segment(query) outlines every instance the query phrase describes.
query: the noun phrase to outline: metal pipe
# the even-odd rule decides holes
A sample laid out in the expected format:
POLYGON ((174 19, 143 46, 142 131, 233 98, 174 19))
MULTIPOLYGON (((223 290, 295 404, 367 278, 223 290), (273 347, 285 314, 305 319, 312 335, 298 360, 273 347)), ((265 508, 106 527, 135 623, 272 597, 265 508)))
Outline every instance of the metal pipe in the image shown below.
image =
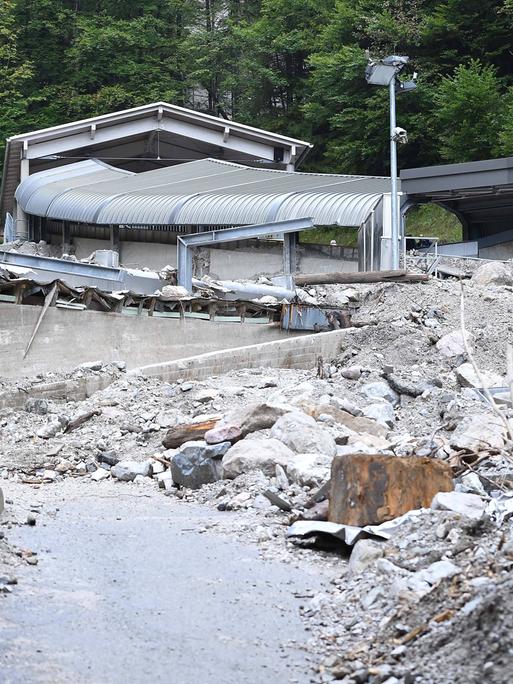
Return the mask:
POLYGON ((392 78, 389 86, 390 104, 390 155, 391 177, 391 229, 392 251, 392 269, 398 269, 399 265, 398 238, 399 236, 398 213, 397 167, 397 146, 395 138, 396 118, 396 104, 395 100, 396 78, 392 78))

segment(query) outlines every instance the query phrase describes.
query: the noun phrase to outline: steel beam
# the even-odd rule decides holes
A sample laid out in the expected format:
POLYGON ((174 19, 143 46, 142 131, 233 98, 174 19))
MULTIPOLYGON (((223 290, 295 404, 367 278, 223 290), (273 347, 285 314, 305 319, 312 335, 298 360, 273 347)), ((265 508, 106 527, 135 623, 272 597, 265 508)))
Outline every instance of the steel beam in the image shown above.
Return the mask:
POLYGON ((287 259, 290 264, 296 249, 290 249, 292 244, 288 238, 288 234, 297 234, 301 231, 315 227, 310 217, 282 221, 216 230, 182 236, 177 236, 177 252, 178 284, 192 292, 192 259, 191 248, 260 237, 270 234, 283 234, 287 244, 287 259))

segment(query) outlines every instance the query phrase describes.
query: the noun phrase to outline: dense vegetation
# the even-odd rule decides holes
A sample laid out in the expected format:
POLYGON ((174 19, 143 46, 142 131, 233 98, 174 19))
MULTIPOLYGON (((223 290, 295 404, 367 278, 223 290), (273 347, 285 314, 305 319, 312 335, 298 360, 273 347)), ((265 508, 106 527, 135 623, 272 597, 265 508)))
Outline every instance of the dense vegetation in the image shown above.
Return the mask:
POLYGON ((512 56, 513 0, 0 0, 0 139, 20 132, 163 99, 313 141, 317 145, 305 168, 329 171, 381 174, 387 173, 387 89, 369 87, 364 80, 365 48, 376 56, 391 53, 409 54, 419 75, 418 91, 400 96, 398 106, 399 124, 408 130, 410 142, 399 150, 401 167, 448 161, 463 161, 513 153, 513 67, 512 56))

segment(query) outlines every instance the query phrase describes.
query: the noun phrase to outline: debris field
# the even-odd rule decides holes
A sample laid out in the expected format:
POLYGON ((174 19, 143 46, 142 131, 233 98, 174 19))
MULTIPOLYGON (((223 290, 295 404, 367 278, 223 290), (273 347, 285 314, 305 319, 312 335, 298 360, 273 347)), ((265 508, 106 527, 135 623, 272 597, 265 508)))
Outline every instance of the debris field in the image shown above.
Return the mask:
MULTIPOLYGON (((341 349, 335 358, 319 358, 316 367, 308 370, 260 368, 237 371, 203 381, 182 380, 172 384, 97 362, 77 367, 72 373, 2 382, 0 485, 12 479, 34 488, 58 487, 65 478, 85 478, 100 489, 106 479, 121 487, 153 488, 166 496, 223 510, 225 521, 215 531, 259 544, 263 555, 295 563, 312 563, 329 579, 327 592, 300 597, 300 611, 311 633, 312 682, 439 684, 509 681, 513 675, 512 597, 513 539, 513 459, 510 344, 513 337, 513 276, 509 264, 483 265, 463 284, 456 280, 341 286, 314 286, 299 293, 304 302, 333 306, 350 301, 356 309, 350 327, 341 332, 341 349), (40 382, 105 375, 105 387, 82 401, 65 402, 30 395, 40 382), (28 396, 23 406, 9 406, 6 397, 21 390, 28 396), (374 476, 386 464, 386 476, 374 476)), ((0 525, 0 590, 15 601, 16 564, 37 562, 37 555, 8 546, 10 525, 37 523, 38 511, 29 511, 25 520, 13 517, 6 502, 0 525)))

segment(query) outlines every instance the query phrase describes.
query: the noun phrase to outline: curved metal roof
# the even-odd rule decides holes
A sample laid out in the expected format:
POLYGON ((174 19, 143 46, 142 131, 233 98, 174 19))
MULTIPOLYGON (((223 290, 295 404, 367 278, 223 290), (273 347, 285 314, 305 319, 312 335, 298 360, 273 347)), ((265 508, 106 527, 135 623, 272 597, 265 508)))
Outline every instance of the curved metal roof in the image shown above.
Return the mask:
POLYGON ((129 173, 94 160, 89 160, 34 174, 22 182, 16 190, 16 198, 26 213, 73 222, 104 225, 115 224, 144 226, 167 225, 240 225, 261 223, 310 216, 316 225, 359 226, 389 188, 389 178, 292 172, 250 167, 212 159, 205 159, 137 174, 129 173))

